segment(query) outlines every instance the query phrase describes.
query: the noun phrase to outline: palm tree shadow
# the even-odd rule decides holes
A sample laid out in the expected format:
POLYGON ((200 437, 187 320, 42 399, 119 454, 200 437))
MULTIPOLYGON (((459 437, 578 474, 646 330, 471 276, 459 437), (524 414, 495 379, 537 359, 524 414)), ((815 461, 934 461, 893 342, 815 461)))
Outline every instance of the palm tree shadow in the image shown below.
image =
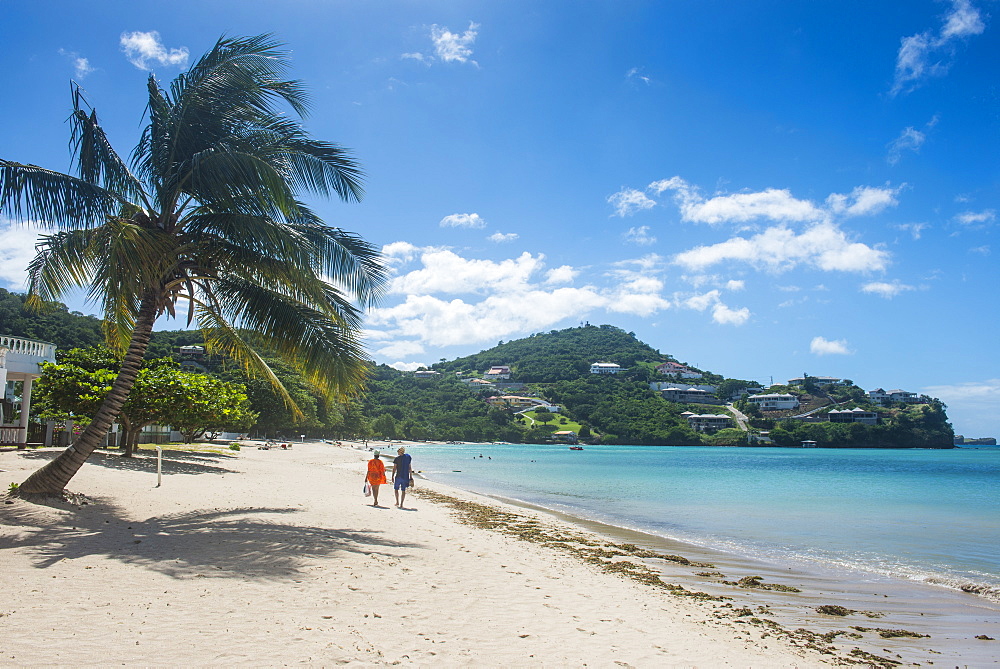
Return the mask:
POLYGON ((302 526, 276 520, 302 511, 294 508, 240 508, 227 510, 195 511, 154 517, 142 522, 129 520, 112 504, 99 498, 79 506, 57 499, 47 501, 13 500, 13 504, 0 505, 0 528, 16 530, 0 541, 0 550, 29 550, 37 568, 46 568, 62 560, 84 560, 94 557, 140 566, 179 579, 192 577, 282 579, 301 573, 310 560, 335 557, 348 553, 398 555, 398 549, 416 548, 420 545, 387 538, 379 531, 302 526), (45 505, 70 511, 57 516, 43 509, 45 505))
MULTIPOLYGON (((164 450, 161 459, 161 470, 163 474, 219 474, 236 473, 236 470, 223 466, 224 461, 236 458, 230 455, 211 453, 197 453, 179 450, 164 450)), ((152 473, 156 472, 156 454, 144 451, 132 457, 122 457, 119 453, 97 450, 88 459, 85 466, 94 465, 119 470, 152 473)), ((22 452, 21 457, 27 460, 49 461, 55 458, 61 451, 46 450, 22 452)))

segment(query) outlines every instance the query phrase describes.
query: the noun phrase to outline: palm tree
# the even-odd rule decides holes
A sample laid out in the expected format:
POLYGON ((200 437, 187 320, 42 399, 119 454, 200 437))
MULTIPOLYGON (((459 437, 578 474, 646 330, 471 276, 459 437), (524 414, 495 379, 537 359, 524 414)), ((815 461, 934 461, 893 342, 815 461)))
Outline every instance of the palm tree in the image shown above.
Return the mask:
POLYGON ((288 361, 325 392, 346 397, 361 386, 366 367, 359 335, 362 308, 372 305, 386 281, 378 250, 356 235, 328 226, 296 197, 299 190, 355 202, 363 196, 361 169, 344 148, 308 137, 301 122, 308 110, 307 97, 299 82, 284 79, 288 58, 270 35, 223 39, 166 89, 149 76, 147 122, 128 164, 113 150, 93 110, 74 84, 71 143, 78 176, 0 159, 0 211, 18 221, 46 221, 58 231, 41 239, 29 268, 29 300, 38 305, 82 286, 103 309, 106 339, 125 359, 112 389, 87 428, 67 451, 33 474, 18 488, 23 493, 60 493, 107 433, 134 383, 157 317, 186 310, 187 324, 201 328, 208 349, 239 361, 251 375, 267 377, 294 411, 294 403, 260 355, 274 355, 288 361))

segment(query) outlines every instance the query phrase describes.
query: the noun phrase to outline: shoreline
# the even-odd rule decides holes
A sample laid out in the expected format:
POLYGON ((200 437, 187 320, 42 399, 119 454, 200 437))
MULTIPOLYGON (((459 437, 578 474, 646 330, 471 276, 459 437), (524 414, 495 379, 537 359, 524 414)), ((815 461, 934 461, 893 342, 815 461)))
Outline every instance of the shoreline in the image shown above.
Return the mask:
MULTIPOLYGON (((920 665, 952 660, 965 662, 969 666, 1000 666, 1000 642, 975 638, 980 635, 1000 639, 1000 602, 986 594, 964 591, 951 584, 927 582, 848 568, 802 562, 791 564, 744 556, 636 529, 616 525, 507 496, 466 490, 451 483, 435 482, 443 486, 549 516, 607 538, 666 555, 680 555, 695 562, 712 564, 714 568, 697 573, 675 569, 660 569, 663 578, 692 590, 735 599, 738 606, 759 606, 762 600, 768 608, 768 619, 786 628, 806 625, 824 635, 858 627, 909 632, 924 637, 910 636, 870 639, 834 639, 831 646, 848 653, 854 645, 873 653, 891 651, 896 660, 920 665), (738 588, 733 585, 745 576, 761 576, 762 583, 797 587, 802 593, 778 593, 757 588, 738 588), (855 612, 845 617, 820 614, 817 607, 834 606, 855 612)), ((399 442, 408 447, 431 442, 399 442)))
MULTIPOLYGON (((950 652, 937 616, 930 616, 931 639, 880 638, 877 629, 913 629, 927 620, 803 614, 813 605, 832 604, 834 594, 799 580, 801 575, 704 554, 696 547, 487 497, 431 480, 419 480, 405 511, 367 506, 359 491, 368 450, 352 441, 334 445, 306 442, 286 451, 260 451, 249 445, 239 454, 169 451, 163 488, 155 488, 155 459, 147 453, 129 463, 109 454, 85 466, 69 486, 91 500, 88 505, 0 505, 5 576, 18 584, 0 610, 0 630, 10 642, 2 664, 88 664, 335 663, 608 665, 612 664, 755 667, 824 667, 832 657, 821 652, 831 644, 840 656, 876 666, 962 662, 970 666, 993 666, 996 662, 950 652), (733 581, 745 574, 763 576, 761 583, 804 585, 800 594, 723 585, 720 577, 696 574, 715 570, 733 581), (74 623, 79 634, 111 628, 116 634, 105 642, 67 637, 74 623), (672 586, 730 600, 678 596, 672 586), (665 554, 681 554, 689 564, 662 559, 665 554), (226 635, 204 637, 224 623, 226 635), (828 642, 822 635, 845 630, 828 642), (876 631, 852 632, 851 625, 876 631), (180 649, 175 638, 191 640, 180 649)), ((61 449, 0 454, 0 468, 12 481, 61 449)), ((996 648, 995 642, 981 641, 983 650, 996 648)))

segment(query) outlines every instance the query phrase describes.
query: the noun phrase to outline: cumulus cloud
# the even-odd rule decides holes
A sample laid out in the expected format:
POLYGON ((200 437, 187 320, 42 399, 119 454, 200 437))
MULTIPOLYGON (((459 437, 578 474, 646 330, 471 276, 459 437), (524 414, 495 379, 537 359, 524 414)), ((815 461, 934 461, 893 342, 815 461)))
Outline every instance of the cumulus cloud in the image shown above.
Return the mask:
POLYGON ((444 217, 439 224, 442 227, 453 227, 474 228, 479 229, 483 228, 487 225, 486 221, 476 213, 466 214, 452 214, 444 217))
MULTIPOLYGON (((762 219, 783 223, 804 223, 828 221, 836 216, 847 217, 878 214, 886 208, 898 204, 896 197, 902 188, 859 186, 847 194, 834 193, 828 196, 824 206, 794 197, 789 190, 772 188, 757 192, 744 192, 704 197, 696 187, 676 176, 651 183, 647 189, 658 196, 670 191, 684 221, 713 224, 730 223, 745 223, 762 219)), ((632 201, 646 197, 642 192, 624 190, 620 193, 630 193, 632 201)), ((647 208, 654 206, 654 201, 647 208)))
POLYGON ((607 197, 607 201, 612 204, 615 210, 615 215, 622 217, 634 214, 635 212, 649 209, 655 206, 655 201, 646 196, 643 192, 635 189, 624 189, 607 197))
POLYGON ((513 241, 518 239, 519 235, 516 233, 506 233, 496 232, 488 237, 487 239, 492 242, 497 243, 503 243, 513 241))
POLYGON ((472 47, 478 35, 479 24, 470 21, 469 27, 463 34, 453 33, 447 28, 436 25, 431 26, 431 38, 437 58, 444 62, 469 63, 479 65, 471 57, 473 53, 472 47))
POLYGON ((745 282, 742 280, 729 280, 726 284, 726 289, 733 292, 745 290, 745 282))
POLYGON ((379 342, 376 352, 381 356, 404 360, 422 351, 418 346, 444 346, 495 341, 497 337, 525 334, 552 326, 569 319, 583 320, 593 311, 648 316, 672 307, 670 300, 662 297, 663 281, 653 273, 639 269, 655 261, 650 258, 636 259, 604 274, 611 281, 605 286, 573 285, 581 271, 567 265, 546 269, 543 256, 523 252, 519 257, 497 261, 462 257, 450 249, 429 247, 418 248, 402 241, 382 248, 396 274, 390 283, 389 296, 405 296, 402 301, 370 310, 367 323, 372 330, 368 338, 379 342))
POLYGON ((719 303, 713 308, 712 317, 714 322, 721 324, 736 325, 736 326, 743 325, 750 317, 751 314, 748 308, 733 309, 724 304, 719 303))
POLYGON ((852 353, 846 340, 828 340, 821 336, 817 336, 812 339, 810 346, 810 350, 813 354, 820 355, 847 355, 852 353))
POLYGON ((887 299, 890 299, 903 292, 917 290, 914 286, 903 284, 897 281, 892 282, 871 282, 866 284, 861 287, 861 291, 867 293, 877 295, 887 299))
POLYGON ((650 235, 650 227, 648 226, 631 227, 623 236, 624 236, 626 242, 641 245, 650 245, 656 243, 657 240, 655 236, 650 235))
POLYGON ((931 29, 902 39, 896 62, 894 81, 889 94, 894 96, 902 92, 908 92, 919 86, 922 81, 929 77, 942 76, 947 72, 949 65, 948 60, 952 56, 957 42, 984 32, 985 24, 979 11, 970 0, 952 0, 949 12, 945 15, 940 29, 931 29))
POLYGON ((78 53, 65 50, 61 48, 58 51, 59 54, 68 58, 73 64, 76 78, 81 80, 95 70, 90 64, 89 59, 79 56, 78 53))
POLYGON ((703 270, 708 267, 723 262, 743 262, 755 267, 772 271, 786 271, 802 264, 826 271, 865 272, 885 270, 890 256, 886 251, 868 246, 862 243, 851 241, 845 233, 832 223, 818 223, 798 233, 785 226, 773 227, 747 238, 735 237, 717 244, 697 247, 674 255, 674 262, 690 270, 703 270))
POLYGON ((390 292, 400 294, 445 293, 449 294, 478 293, 493 291, 520 291, 525 289, 531 276, 543 267, 544 255, 534 256, 526 251, 515 259, 508 259, 498 262, 479 259, 465 259, 449 249, 427 248, 421 252, 420 257, 423 267, 396 277, 391 281, 390 292))
POLYGON ((985 379, 944 385, 934 385, 923 388, 920 392, 929 396, 938 398, 947 404, 949 417, 955 426, 955 431, 970 437, 993 436, 1000 432, 1000 423, 997 419, 1000 414, 1000 378, 985 379))
POLYGON ((550 284, 560 284, 571 283, 579 274, 580 271, 566 264, 561 266, 547 271, 545 275, 545 283, 550 284))
POLYGON ((121 33, 120 44, 128 59, 135 67, 145 70, 152 69, 150 64, 154 62, 164 66, 176 66, 183 67, 188 63, 189 51, 187 47, 183 47, 168 49, 161 43, 159 33, 155 31, 144 32, 142 31, 121 33))
POLYGON ((15 223, 7 219, 0 218, 0 281, 4 282, 8 288, 15 290, 24 290, 27 285, 27 278, 26 269, 28 264, 36 255, 35 246, 41 234, 51 234, 54 230, 39 226, 35 221, 27 225, 15 223))

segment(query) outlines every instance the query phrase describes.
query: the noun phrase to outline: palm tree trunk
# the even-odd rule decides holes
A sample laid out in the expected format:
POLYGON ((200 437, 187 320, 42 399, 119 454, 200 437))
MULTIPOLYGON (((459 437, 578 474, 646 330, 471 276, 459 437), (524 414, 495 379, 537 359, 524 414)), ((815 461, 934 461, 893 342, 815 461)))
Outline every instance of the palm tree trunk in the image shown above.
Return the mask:
POLYGON ((99 445, 124 404, 135 382, 150 339, 153 325, 158 315, 158 301, 155 294, 149 292, 142 302, 127 352, 120 371, 109 393, 97 411, 91 423, 75 441, 72 445, 56 458, 35 472, 18 487, 18 494, 61 494, 70 480, 99 445))

